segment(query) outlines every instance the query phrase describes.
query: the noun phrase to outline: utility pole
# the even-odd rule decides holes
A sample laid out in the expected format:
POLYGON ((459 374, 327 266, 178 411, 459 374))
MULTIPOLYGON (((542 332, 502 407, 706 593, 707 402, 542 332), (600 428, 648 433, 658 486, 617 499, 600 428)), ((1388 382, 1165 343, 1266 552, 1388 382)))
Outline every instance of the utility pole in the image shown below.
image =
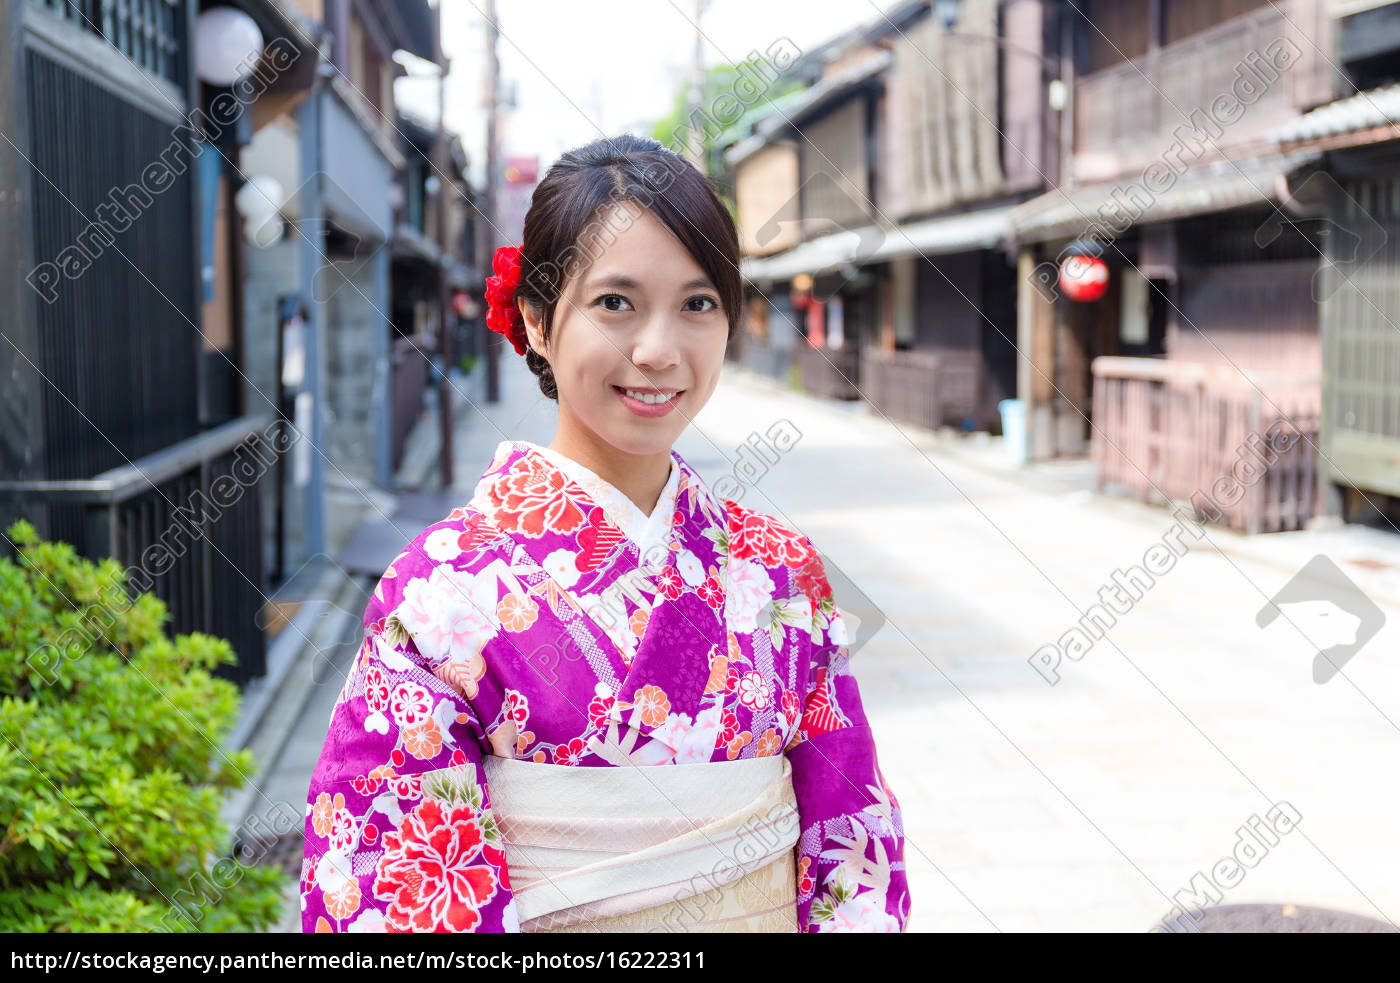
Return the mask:
POLYGON ((438 177, 437 212, 438 238, 441 251, 438 268, 439 348, 441 355, 442 371, 439 383, 441 487, 446 491, 453 485, 453 413, 451 400, 452 390, 449 376, 454 357, 453 337, 450 327, 448 271, 453 263, 454 252, 449 239, 448 218, 448 199, 454 188, 451 173, 445 117, 445 96, 449 62, 442 45, 442 4, 437 4, 437 51, 439 90, 439 116, 435 148, 435 169, 438 177))
MULTIPOLYGON (((498 32, 494 0, 485 0, 487 50, 486 108, 487 121, 484 234, 485 249, 481 252, 490 275, 490 267, 496 248, 500 245, 498 233, 498 146, 499 130, 498 107, 499 65, 497 56, 498 32)), ((486 402, 493 403, 499 402, 499 365, 501 346, 505 339, 494 332, 486 330, 484 343, 486 362, 486 402)))
POLYGON ((689 124, 686 153, 692 164, 702 173, 709 173, 705 160, 704 136, 702 126, 702 105, 704 97, 705 73, 703 62, 704 39, 701 28, 701 18, 707 0, 695 0, 694 26, 695 30, 693 62, 688 100, 688 112, 689 124))

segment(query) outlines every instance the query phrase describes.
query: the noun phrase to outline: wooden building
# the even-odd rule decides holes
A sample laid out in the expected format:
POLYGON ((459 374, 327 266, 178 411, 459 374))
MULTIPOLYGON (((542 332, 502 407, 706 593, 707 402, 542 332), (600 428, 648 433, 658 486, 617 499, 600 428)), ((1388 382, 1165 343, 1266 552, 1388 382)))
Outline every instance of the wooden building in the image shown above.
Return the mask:
POLYGON ((1054 167, 1059 124, 1047 101, 1049 6, 1036 0, 966 0, 945 24, 927 3, 908 3, 808 55, 821 69, 803 98, 762 120, 725 154, 734 174, 747 278, 756 290, 744 346, 763 355, 756 367, 781 375, 791 363, 802 388, 833 398, 862 398, 891 420, 925 426, 1000 431, 999 402, 1016 394, 1015 268, 1003 249, 1011 206, 1044 187, 1054 167), (791 360, 771 355, 783 343, 791 344, 791 360))
POLYGON ((1299 528, 1318 511, 1315 459, 1306 450, 1316 439, 1321 396, 1321 336, 1312 283, 1320 265, 1322 203, 1312 198, 1321 155, 1307 148, 1281 148, 1271 135, 1279 126, 1331 98, 1333 79, 1325 57, 1332 23, 1322 0, 1199 2, 1195 0, 1090 0, 1072 6, 1062 23, 1071 96, 1072 146, 1061 186, 1017 209, 1012 225, 1020 251, 1021 396, 1027 402, 1031 458, 1094 454, 1101 486, 1123 486, 1147 498, 1194 502, 1210 517, 1250 531, 1299 528), (1229 471, 1249 436, 1284 424, 1300 437, 1299 448, 1271 463, 1262 479, 1221 499, 1207 493, 1229 471), (1062 288, 1061 271, 1070 256, 1093 256, 1108 268, 1107 290, 1099 300, 1076 302, 1062 288))

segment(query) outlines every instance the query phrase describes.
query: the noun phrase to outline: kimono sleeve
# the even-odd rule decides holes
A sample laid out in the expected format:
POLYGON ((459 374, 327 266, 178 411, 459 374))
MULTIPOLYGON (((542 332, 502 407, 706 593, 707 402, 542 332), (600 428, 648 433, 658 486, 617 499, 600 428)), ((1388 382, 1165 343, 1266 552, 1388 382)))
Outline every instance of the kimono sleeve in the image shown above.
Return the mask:
POLYGON ((904 823, 898 801, 879 768, 873 735, 865 714, 855 676, 851 673, 845 628, 838 608, 829 603, 814 611, 813 648, 808 688, 801 716, 785 751, 791 763, 800 823, 798 858, 798 917, 803 932, 903 932, 911 909, 904 862, 904 823))
POLYGON ((480 721, 464 691, 463 682, 474 688, 472 673, 459 662, 441 663, 421 652, 419 640, 431 641, 423 632, 411 633, 399 616, 407 613, 398 584, 408 580, 414 564, 401 555, 378 585, 365 613, 363 641, 331 715, 328 732, 308 790, 301 897, 303 932, 498 932, 519 930, 508 871, 482 767, 485 745, 480 721))

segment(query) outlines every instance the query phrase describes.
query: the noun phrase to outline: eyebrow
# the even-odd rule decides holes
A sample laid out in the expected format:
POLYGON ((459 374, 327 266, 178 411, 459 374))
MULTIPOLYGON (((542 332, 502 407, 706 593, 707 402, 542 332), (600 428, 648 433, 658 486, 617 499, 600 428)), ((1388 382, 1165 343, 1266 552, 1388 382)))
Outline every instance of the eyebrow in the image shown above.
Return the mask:
MULTIPOLYGON (((589 282, 586 289, 595 289, 601 287, 616 287, 624 289, 639 289, 641 285, 638 281, 624 275, 612 275, 598 278, 589 282)), ((707 276, 703 276, 692 279, 681 285, 680 289, 684 290, 696 288, 706 288, 715 289, 707 276)))

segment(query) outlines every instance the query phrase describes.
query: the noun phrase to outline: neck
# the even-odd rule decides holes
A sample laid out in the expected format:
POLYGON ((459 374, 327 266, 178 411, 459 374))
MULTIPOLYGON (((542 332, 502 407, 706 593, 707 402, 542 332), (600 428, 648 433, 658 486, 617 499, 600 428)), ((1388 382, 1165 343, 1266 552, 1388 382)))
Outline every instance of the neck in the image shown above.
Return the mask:
POLYGON ((672 463, 669 450, 649 455, 628 454, 607 443, 578 423, 561 407, 559 426, 549 448, 581 464, 618 489, 646 515, 650 516, 669 478, 672 463))

